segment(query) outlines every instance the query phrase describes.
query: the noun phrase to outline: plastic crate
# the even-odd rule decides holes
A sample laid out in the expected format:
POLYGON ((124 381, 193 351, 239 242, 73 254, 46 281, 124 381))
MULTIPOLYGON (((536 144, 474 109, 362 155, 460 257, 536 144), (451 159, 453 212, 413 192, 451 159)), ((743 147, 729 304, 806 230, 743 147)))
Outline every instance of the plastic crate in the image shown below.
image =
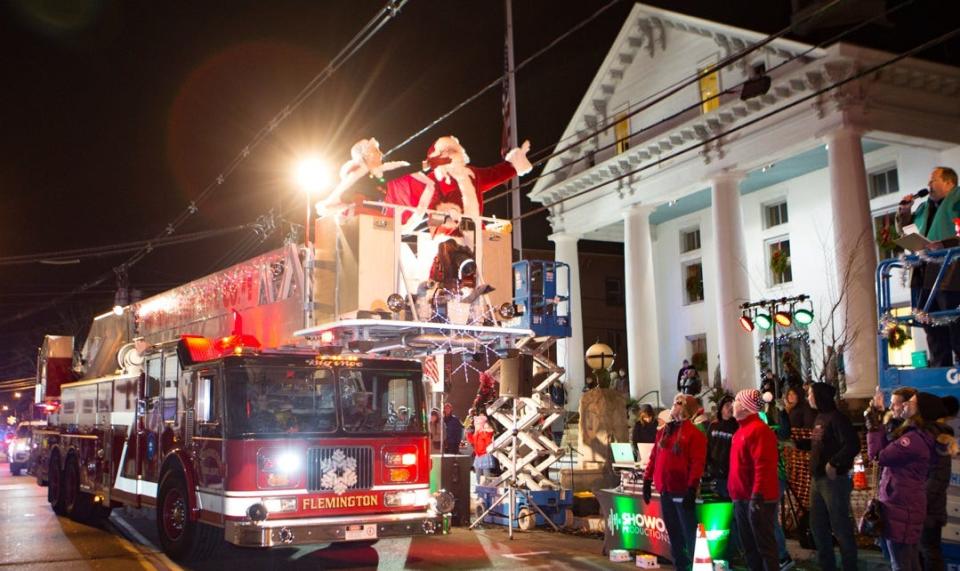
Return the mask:
MULTIPOLYGON (((546 490, 542 491, 524 491, 516 493, 516 511, 513 517, 518 518, 523 510, 531 510, 535 518, 535 526, 542 526, 547 524, 543 517, 534 509, 528 506, 528 497, 546 514, 555 525, 562 526, 566 524, 566 512, 572 505, 572 494, 570 490, 546 490)), ((500 488, 484 486, 477 486, 475 491, 479 499, 476 516, 482 515, 508 488, 500 488)), ((509 525, 509 500, 505 499, 484 517, 483 522, 505 526, 509 525)), ((518 522, 514 522, 515 527, 521 527, 518 522)))

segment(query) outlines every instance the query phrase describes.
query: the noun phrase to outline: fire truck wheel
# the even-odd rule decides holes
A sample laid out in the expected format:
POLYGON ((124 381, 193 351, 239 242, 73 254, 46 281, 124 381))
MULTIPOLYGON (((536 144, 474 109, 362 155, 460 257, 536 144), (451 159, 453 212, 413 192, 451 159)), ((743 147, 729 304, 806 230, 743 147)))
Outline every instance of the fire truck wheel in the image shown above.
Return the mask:
POLYGON ((171 471, 162 478, 159 493, 157 513, 157 525, 160 539, 164 552, 174 560, 202 560, 212 555, 223 542, 222 532, 218 529, 190 519, 187 488, 183 477, 179 472, 171 471))
POLYGON ((48 500, 54 512, 59 515, 65 515, 65 510, 63 496, 63 473, 60 469, 59 455, 55 453, 49 458, 48 473, 48 500))
POLYGON ((75 456, 71 455, 68 459, 63 475, 62 495, 66 514, 76 521, 85 522, 90 521, 93 511, 93 496, 80 490, 80 471, 78 462, 75 456))

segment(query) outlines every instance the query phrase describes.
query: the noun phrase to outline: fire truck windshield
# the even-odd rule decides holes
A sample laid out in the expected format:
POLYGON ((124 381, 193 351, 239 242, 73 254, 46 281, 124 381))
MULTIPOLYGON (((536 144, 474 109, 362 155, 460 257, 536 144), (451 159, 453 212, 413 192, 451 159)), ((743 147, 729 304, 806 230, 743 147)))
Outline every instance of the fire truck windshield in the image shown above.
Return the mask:
POLYGON ((339 373, 339 387, 343 430, 347 432, 390 432, 423 433, 425 429, 421 373, 409 370, 399 371, 360 369, 342 369, 339 373))
POLYGON ((422 384, 420 372, 362 369, 344 369, 339 371, 339 383, 336 370, 328 368, 256 366, 248 365, 228 368, 226 373, 227 437, 241 437, 256 434, 334 433, 339 429, 353 433, 400 432, 424 433, 422 384))

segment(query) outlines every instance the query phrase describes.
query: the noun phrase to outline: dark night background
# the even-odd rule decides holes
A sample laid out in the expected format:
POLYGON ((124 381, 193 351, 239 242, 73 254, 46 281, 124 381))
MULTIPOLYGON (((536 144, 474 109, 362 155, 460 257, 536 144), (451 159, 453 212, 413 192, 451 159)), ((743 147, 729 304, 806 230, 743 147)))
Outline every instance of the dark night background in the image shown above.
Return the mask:
MULTIPOLYGON (((106 0, 13 0, 0 4, 0 32, 3 106, 0 110, 0 258, 144 240, 154 237, 224 170, 275 114, 282 110, 382 6, 386 0, 230 2, 153 2, 106 0)), ((389 150, 503 73, 504 6, 500 0, 465 1, 413 0, 251 154, 176 232, 181 234, 249 223, 272 208, 297 224, 303 218, 304 200, 290 181, 290 168, 299 154, 315 150, 336 167, 347 158, 349 146, 360 137, 374 136, 389 150)), ((36 348, 46 333, 85 335, 91 316, 110 309, 116 282, 110 269, 129 258, 126 253, 63 265, 40 264, 0 265, 0 380, 33 375, 36 348), (102 284, 38 312, 38 307, 106 273, 111 274, 102 284)), ((532 140, 534 159, 549 151, 565 127, 633 4, 623 0, 523 69, 517 76, 519 137, 532 140)), ((129 271, 130 286, 152 294, 280 245, 288 228, 283 224, 263 243, 250 230, 152 252, 129 271)), ((456 134, 479 166, 499 160, 501 91, 497 87, 390 157, 420 162, 429 144, 439 135, 456 134)), ((603 1, 514 0, 515 58, 518 63, 607 4, 603 1)), ((879 23, 844 40, 896 53, 951 29, 956 24, 943 16, 956 2, 917 0, 879 23)), ((791 1, 707 2, 690 0, 649 4, 765 33, 776 32, 790 23, 791 1)), ((884 5, 881 1, 847 2, 806 34, 789 37, 815 44, 884 5)), ((523 222, 525 248, 551 248, 545 218, 523 222)), ((949 42, 922 55, 930 59, 958 66, 958 42, 949 42)), ((507 216, 507 199, 487 205, 487 213, 507 216)), ((584 251, 605 246, 586 243, 584 251)))

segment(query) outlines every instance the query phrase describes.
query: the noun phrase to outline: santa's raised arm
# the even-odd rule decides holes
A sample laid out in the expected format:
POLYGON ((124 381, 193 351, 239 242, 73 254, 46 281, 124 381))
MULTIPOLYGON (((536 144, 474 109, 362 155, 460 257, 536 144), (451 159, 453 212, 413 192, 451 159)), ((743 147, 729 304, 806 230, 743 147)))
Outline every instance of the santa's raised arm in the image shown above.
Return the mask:
POLYGON ((529 141, 507 153, 505 160, 497 165, 486 167, 476 167, 469 164, 469 157, 457 138, 452 136, 445 136, 436 140, 428 150, 424 168, 428 173, 416 173, 398 178, 387 185, 386 202, 415 207, 415 212, 404 215, 404 232, 420 223, 427 209, 445 212, 458 223, 461 216, 476 218, 483 215, 483 194, 514 177, 527 174, 533 168, 526 156, 530 146, 529 141))

